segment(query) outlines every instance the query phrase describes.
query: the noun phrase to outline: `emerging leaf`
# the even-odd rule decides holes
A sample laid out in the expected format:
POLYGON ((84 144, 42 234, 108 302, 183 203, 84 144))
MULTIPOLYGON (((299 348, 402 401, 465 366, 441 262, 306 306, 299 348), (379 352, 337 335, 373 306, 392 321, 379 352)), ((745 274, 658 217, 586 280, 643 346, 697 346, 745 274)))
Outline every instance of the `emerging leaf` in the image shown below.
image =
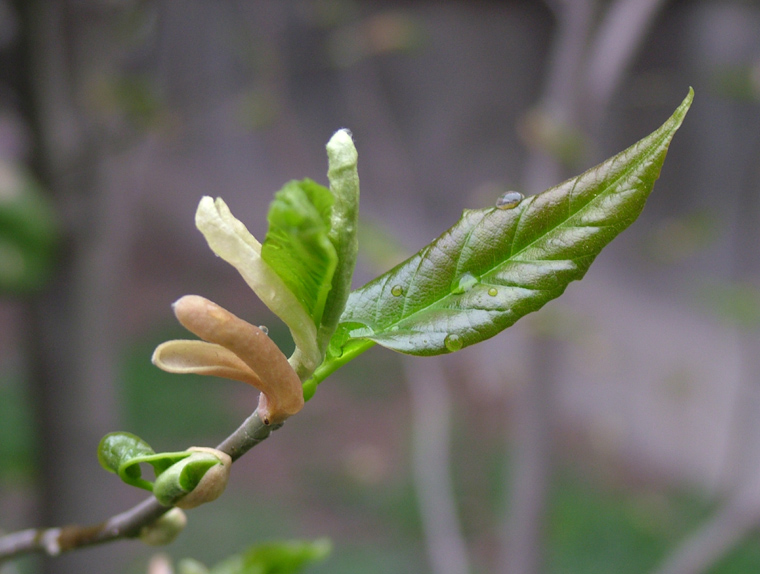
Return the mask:
POLYGON ((261 257, 277 274, 306 310, 316 326, 320 325, 325 304, 330 288, 338 257, 335 248, 329 238, 331 209, 334 201, 333 196, 328 189, 306 178, 301 181, 291 181, 276 193, 268 214, 269 228, 261 250, 261 257))
POLYGON ((155 454, 154 450, 143 440, 139 437, 131 433, 125 432, 113 432, 104 436, 101 440, 98 446, 98 459, 102 467, 110 472, 117 473, 123 463, 138 457, 148 456, 155 454))
POLYGON ((143 440, 132 433, 124 432, 113 432, 104 436, 101 440, 98 447, 98 459, 101 466, 110 472, 116 473, 127 484, 150 491, 153 491, 153 483, 142 478, 141 464, 150 464, 157 476, 177 462, 190 456, 190 452, 157 453, 143 440))
POLYGON ((208 196, 201 199, 196 214, 196 225, 203 234, 214 253, 235 267, 248 284, 271 311, 283 320, 291 331, 299 356, 297 361, 308 374, 321 362, 322 357, 317 347, 316 326, 304 307, 286 285, 283 280, 261 257, 262 245, 249 233, 244 224, 235 218, 221 198, 214 200, 208 196))
POLYGON ((358 155, 349 131, 344 129, 335 133, 326 146, 329 164, 328 177, 334 200, 330 218, 330 230, 328 236, 335 248, 338 258, 318 335, 319 349, 324 352, 339 322, 351 289, 351 283, 358 251, 358 239, 359 181, 357 167, 358 155))
POLYGON ((260 244, 232 214, 221 199, 202 198, 196 214, 196 225, 203 233, 213 251, 235 267, 265 304, 289 326, 297 348, 289 361, 301 380, 307 379, 321 363, 347 300, 356 259, 359 188, 357 169, 357 153, 348 130, 338 130, 327 144, 330 190, 310 180, 291 181, 276 194, 268 214, 269 227, 264 243, 260 244))
POLYGON ((217 450, 205 447, 192 447, 185 452, 189 455, 170 466, 157 477, 153 489, 153 494, 162 505, 168 506, 175 505, 180 508, 189 509, 214 500, 224 492, 228 481, 232 462, 231 457, 225 453, 217 450))
POLYGON ((393 350, 416 355, 433 355, 455 351, 491 337, 563 293, 569 282, 581 279, 603 247, 638 217, 657 179, 671 140, 692 103, 692 90, 672 116, 657 130, 628 149, 582 174, 544 192, 503 209, 495 208, 466 210, 458 223, 411 258, 351 294, 336 335, 343 339, 330 347, 335 365, 325 364, 317 374, 320 379, 343 363, 347 355, 354 356, 375 342, 393 350))

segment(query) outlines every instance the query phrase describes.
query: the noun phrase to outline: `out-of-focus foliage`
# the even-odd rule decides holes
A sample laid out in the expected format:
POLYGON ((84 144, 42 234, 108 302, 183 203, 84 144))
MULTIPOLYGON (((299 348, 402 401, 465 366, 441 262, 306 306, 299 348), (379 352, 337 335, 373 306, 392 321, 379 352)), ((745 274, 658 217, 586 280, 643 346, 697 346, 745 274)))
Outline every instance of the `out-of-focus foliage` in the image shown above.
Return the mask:
POLYGON ((704 288, 702 292, 702 299, 704 303, 704 307, 713 311, 721 318, 744 329, 756 329, 760 324, 760 286, 747 282, 735 283, 713 284, 704 288))
POLYGON ((405 11, 388 11, 376 14, 351 24, 339 27, 331 34, 328 49, 331 61, 334 65, 347 68, 356 65, 365 59, 384 54, 411 51, 419 48, 424 44, 425 35, 422 29, 405 11))
MULTIPOLYGON (((632 574, 650 571, 679 539, 709 514, 711 508, 701 499, 685 492, 671 493, 646 488, 604 487, 563 472, 561 478, 555 483, 550 521, 550 553, 547 571, 553 573, 574 574, 607 574, 611 568, 618 574, 632 574)), ((739 574, 756 570, 760 546, 756 540, 749 540, 728 554, 721 562, 708 571, 712 574, 739 574)))
POLYGON ((752 102, 757 102, 760 98, 760 60, 751 65, 723 67, 715 71, 712 78, 713 88, 716 93, 724 97, 741 101, 752 102))
POLYGON ((34 468, 33 446, 34 442, 34 424, 30 407, 24 386, 16 377, 4 373, 0 380, 0 439, 0 483, 5 480, 22 480, 32 475, 34 468))
POLYGON ((205 568, 202 564, 194 560, 183 560, 178 565, 180 574, 296 574, 303 571, 307 565, 326 559, 331 550, 331 544, 326 538, 314 541, 303 541, 269 542, 255 545, 240 554, 232 556, 210 569, 205 568))
POLYGON ((45 197, 41 186, 32 175, 16 164, 0 161, 0 293, 25 293, 41 288, 51 273, 56 239, 56 225, 52 207, 45 197))
POLYGON ((657 225, 648 236, 643 246, 647 256, 662 264, 676 264, 696 256, 713 245, 719 232, 720 223, 715 215, 706 210, 697 210, 678 217, 667 218, 657 225))

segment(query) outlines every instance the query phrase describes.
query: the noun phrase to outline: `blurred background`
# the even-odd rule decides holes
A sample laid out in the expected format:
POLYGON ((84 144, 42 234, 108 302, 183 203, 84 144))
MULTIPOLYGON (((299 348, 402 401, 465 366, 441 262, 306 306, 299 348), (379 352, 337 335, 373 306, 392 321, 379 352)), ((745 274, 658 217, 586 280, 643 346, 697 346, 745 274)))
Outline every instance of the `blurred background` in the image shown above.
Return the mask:
MULTIPOLYGON (((257 237, 264 238, 268 201, 286 180, 308 177, 326 184, 325 144, 335 129, 351 128, 359 151, 363 218, 357 287, 423 246, 456 221, 462 209, 486 207, 508 188, 534 194, 618 152, 660 126, 693 86, 697 95, 642 217, 601 254, 583 281, 571 285, 564 296, 487 342, 441 358, 406 358, 376 347, 326 380, 305 410, 234 466, 230 488, 219 501, 190 512, 188 528, 166 552, 174 559, 190 556, 210 565, 256 542, 277 538, 332 539, 332 557, 308 571, 316 573, 734 573, 760 570, 760 224, 760 4, 747 0, 551 0, 382 2, 354 0, 0 0, 0 530, 97 522, 145 498, 98 467, 97 442, 110 430, 133 431, 159 451, 218 444, 255 408, 256 394, 242 384, 161 373, 148 361, 155 344, 184 335, 169 306, 184 293, 202 294, 255 324, 265 324, 287 353, 292 347, 288 334, 227 264, 213 256, 192 220, 201 195, 221 196, 257 237)), ((45 561, 33 557, 0 567, 2 574, 49 572, 144 572, 155 549, 123 541, 45 561)))

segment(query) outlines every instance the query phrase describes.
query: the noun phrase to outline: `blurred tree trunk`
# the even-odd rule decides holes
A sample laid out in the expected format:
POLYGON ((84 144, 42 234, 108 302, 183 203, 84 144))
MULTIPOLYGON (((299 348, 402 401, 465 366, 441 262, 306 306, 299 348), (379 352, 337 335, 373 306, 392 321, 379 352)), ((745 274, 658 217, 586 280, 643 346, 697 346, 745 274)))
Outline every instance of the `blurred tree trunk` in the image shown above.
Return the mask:
MULTIPOLYGON (((113 496, 96 459, 96 446, 103 434, 119 428, 114 387, 116 376, 116 348, 115 299, 118 290, 121 261, 118 253, 109 253, 113 243, 114 199, 101 189, 103 168, 102 148, 80 105, 84 73, 79 58, 82 48, 81 26, 103 26, 97 19, 80 18, 72 1, 18 0, 16 5, 22 25, 19 74, 21 104, 35 137, 33 168, 51 192, 60 216, 62 241, 55 276, 46 290, 29 302, 26 327, 27 355, 38 420, 40 483, 40 525, 98 522, 122 505, 113 496)), ((93 552, 76 553, 47 562, 45 570, 60 573, 92 571, 92 563, 108 564, 109 572, 120 569, 112 557, 113 549, 102 548, 93 552)))

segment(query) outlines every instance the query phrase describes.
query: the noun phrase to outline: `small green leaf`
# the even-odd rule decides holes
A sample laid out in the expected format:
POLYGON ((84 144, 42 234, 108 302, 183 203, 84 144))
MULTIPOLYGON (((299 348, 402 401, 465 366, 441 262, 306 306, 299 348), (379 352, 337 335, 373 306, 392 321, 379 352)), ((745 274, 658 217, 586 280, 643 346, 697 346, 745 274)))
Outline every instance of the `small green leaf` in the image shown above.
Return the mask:
POLYGON ((569 282, 581 279, 598 253, 616 236, 638 217, 658 176, 671 140, 686 114, 693 98, 692 90, 672 116, 657 130, 631 147, 579 176, 523 201, 510 209, 491 208, 465 211, 460 221, 432 243, 402 264, 351 293, 340 324, 352 325, 347 334, 340 327, 337 334, 345 340, 315 375, 320 380, 344 361, 346 355, 354 356, 375 342, 393 350, 416 355, 433 355, 455 351, 489 338, 563 293, 569 282))
POLYGON ((307 311, 317 327, 321 324, 322 316, 336 266, 338 257, 329 236, 331 210, 333 203, 333 196, 328 189, 310 180, 306 179, 301 181, 291 181, 276 193, 268 214, 269 228, 261 249, 261 257, 278 275, 307 311))
POLYGON ((117 473, 123 463, 138 457, 155 454, 155 451, 144 441, 139 437, 131 433, 125 432, 113 432, 104 436, 101 440, 98 447, 98 459, 102 467, 110 472, 117 473))
POLYGON ((186 509, 194 508, 200 505, 217 499, 225 490, 228 482, 232 461, 229 455, 221 451, 206 447, 191 447, 169 467, 159 473, 153 486, 153 494, 162 505, 169 506, 174 505, 186 509))
POLYGON ((239 555, 233 556, 218 564, 211 570, 211 574, 296 574, 303 571, 306 566, 325 559, 331 551, 332 547, 331 542, 326 539, 319 539, 314 541, 299 541, 271 542, 255 545, 239 555))
POLYGON ((166 506, 172 505, 196 488, 201 480, 210 468, 220 464, 219 460, 213 456, 201 453, 196 453, 177 462, 169 467, 157 477, 152 491, 160 503, 166 506))
POLYGON ((141 464, 146 463, 153 467, 155 475, 159 475, 174 464, 191 455, 187 451, 168 453, 157 453, 144 441, 132 433, 124 432, 114 432, 106 435, 100 442, 98 448, 98 459, 100 463, 107 471, 117 473, 124 483, 149 491, 153 491, 153 483, 142 478, 141 464))

